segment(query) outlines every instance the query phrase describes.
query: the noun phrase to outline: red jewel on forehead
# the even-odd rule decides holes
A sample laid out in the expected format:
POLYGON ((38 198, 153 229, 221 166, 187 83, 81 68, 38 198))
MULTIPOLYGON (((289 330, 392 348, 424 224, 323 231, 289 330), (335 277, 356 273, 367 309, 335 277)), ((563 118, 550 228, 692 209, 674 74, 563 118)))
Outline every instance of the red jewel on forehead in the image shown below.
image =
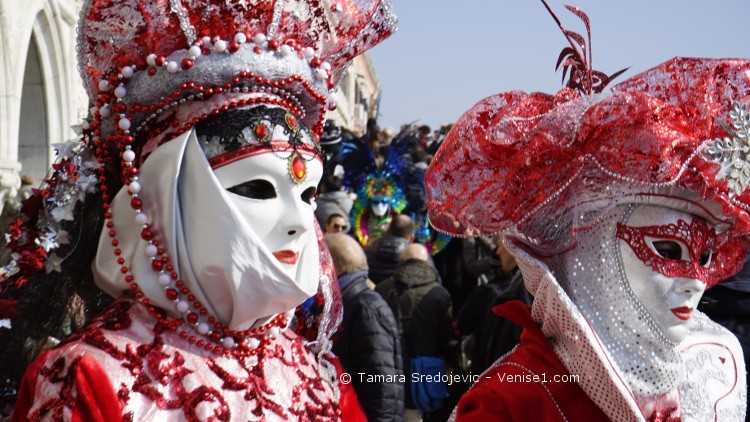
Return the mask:
POLYGON ((267 143, 270 139, 271 132, 268 126, 262 122, 258 122, 254 128, 253 131, 259 142, 267 143))
POLYGON ((299 124, 295 116, 290 113, 286 113, 285 118, 287 125, 293 132, 297 132, 300 128, 299 129, 299 124))
POLYGON ((289 173, 291 178, 293 182, 297 183, 301 183, 306 179, 307 173, 307 165, 305 160, 300 154, 295 152, 289 158, 289 173))

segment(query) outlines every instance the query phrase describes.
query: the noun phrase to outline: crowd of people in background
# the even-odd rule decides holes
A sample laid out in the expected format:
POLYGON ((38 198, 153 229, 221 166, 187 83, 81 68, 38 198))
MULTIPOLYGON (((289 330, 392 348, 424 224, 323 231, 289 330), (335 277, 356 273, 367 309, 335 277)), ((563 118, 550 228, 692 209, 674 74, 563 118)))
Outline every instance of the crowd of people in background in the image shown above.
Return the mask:
MULTIPOLYGON (((390 129, 380 130, 375 120, 370 119, 365 135, 358 137, 328 121, 321 141, 327 160, 316 200, 317 206, 315 214, 323 231, 334 261, 344 304, 344 320, 334 349, 352 380, 365 413, 370 421, 445 421, 471 382, 444 383, 442 391, 430 391, 437 383, 419 382, 417 375, 428 373, 447 376, 480 374, 518 342, 521 328, 492 313, 493 307, 509 300, 531 301, 514 260, 505 250, 499 237, 450 238, 445 246, 434 253, 417 239, 418 223, 415 213, 393 213, 383 235, 364 246, 355 239, 352 211, 357 195, 346 183, 346 167, 342 165, 340 140, 359 142, 374 156, 376 167, 384 165, 392 141, 406 143, 408 166, 425 171, 450 127, 446 125, 433 132, 428 125, 404 125, 396 135, 390 129)), ((407 197, 420 199, 419 192, 407 197)))

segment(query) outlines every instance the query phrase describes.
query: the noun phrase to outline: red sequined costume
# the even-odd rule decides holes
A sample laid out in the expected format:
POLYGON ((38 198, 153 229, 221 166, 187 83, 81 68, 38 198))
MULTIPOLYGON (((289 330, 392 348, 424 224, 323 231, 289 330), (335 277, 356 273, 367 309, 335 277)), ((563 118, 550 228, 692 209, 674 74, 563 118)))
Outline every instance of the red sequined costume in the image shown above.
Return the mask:
POLYGON ((560 420, 600 421, 607 420, 606 414, 588 397, 583 389, 575 382, 549 382, 547 381, 569 379, 570 374, 553 350, 544 334, 532 318, 529 307, 521 302, 513 301, 500 306, 497 311, 498 314, 520 325, 524 328, 519 345, 501 363, 497 364, 481 375, 480 380, 463 396, 456 410, 457 419, 464 421, 482 421, 495 420, 512 421, 535 420, 553 421, 560 420), (527 405, 533 401, 535 406, 527 405))
POLYGON ((503 242, 517 261, 528 290, 535 298, 530 312, 516 308, 513 318, 526 328, 519 347, 499 360, 463 397, 454 415, 457 420, 489 420, 744 421, 746 410, 745 364, 739 343, 732 334, 695 309, 704 290, 739 271, 750 248, 750 186, 747 178, 750 120, 750 64, 747 60, 675 58, 615 86, 611 94, 600 94, 608 78, 581 65, 571 76, 572 85, 555 95, 514 91, 501 93, 480 101, 457 121, 434 157, 426 176, 430 221, 439 229, 459 237, 503 233, 503 242), (576 379, 555 383, 555 375, 574 375, 576 379), (676 247, 671 255, 664 245, 676 247))
POLYGON ((187 420, 191 421, 278 420, 339 420, 339 410, 332 385, 321 376, 316 357, 297 334, 288 329, 282 331, 274 341, 256 355, 243 356, 239 354, 216 355, 181 338, 174 329, 181 322, 169 318, 158 320, 137 302, 121 299, 84 329, 71 336, 64 345, 44 353, 29 369, 22 385, 21 396, 15 410, 15 420, 121 420, 187 420))
MULTIPOLYGON (((250 2, 215 0, 89 0, 83 1, 78 42, 80 71, 92 105, 78 138, 57 146, 60 157, 46 183, 24 207, 8 243, 14 258, 1 271, 0 293, 13 299, 25 294, 24 284, 36 287, 37 270, 60 271, 68 287, 79 277, 117 300, 104 312, 53 349, 38 356, 25 374, 12 420, 270 420, 361 420, 363 413, 352 388, 338 383, 339 364, 331 349, 331 338, 341 321, 342 307, 330 255, 314 217, 314 192, 323 170, 319 139, 327 111, 335 109, 335 89, 350 61, 397 30, 389 0, 263 0, 250 2), (66 230, 88 225, 85 237, 66 230), (81 268, 91 268, 92 274, 80 275, 81 268), (260 182, 272 191, 255 189, 260 182)), ((42 340, 64 333, 64 329, 41 333, 42 340)), ((74 289, 58 303, 74 303, 74 289)))

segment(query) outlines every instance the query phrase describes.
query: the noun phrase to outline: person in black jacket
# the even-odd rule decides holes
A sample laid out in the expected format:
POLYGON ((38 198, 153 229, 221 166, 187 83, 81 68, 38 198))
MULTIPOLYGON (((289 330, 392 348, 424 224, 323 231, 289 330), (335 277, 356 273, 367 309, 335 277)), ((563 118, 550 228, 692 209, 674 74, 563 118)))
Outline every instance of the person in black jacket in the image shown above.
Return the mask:
POLYGON ((368 421, 404 421, 404 376, 402 364, 401 347, 397 325, 391 310, 382 297, 367 286, 368 270, 365 254, 358 242, 350 236, 343 233, 330 233, 325 238, 330 249, 342 294, 344 309, 344 315, 339 337, 334 342, 333 351, 340 359, 342 366, 351 376, 351 380, 368 421))
POLYGON ((378 239, 369 246, 366 252, 367 260, 370 271, 370 276, 373 282, 377 284, 391 276, 399 263, 406 247, 414 241, 415 226, 414 222, 408 215, 402 214, 394 216, 389 225, 386 235, 378 239))
MULTIPOLYGON (((376 286, 376 291, 384 297, 396 316, 402 341, 407 380, 413 379, 408 369, 412 359, 425 356, 444 359, 450 342, 453 337, 452 328, 452 303, 450 293, 440 284, 437 271, 429 259, 429 254, 423 245, 414 243, 407 246, 392 278, 386 280, 376 286)), ((407 387, 407 421, 411 415, 420 413, 412 399, 411 391, 407 387)))
POLYGON ((495 247, 492 272, 494 276, 490 281, 475 288, 468 298, 464 306, 459 313, 457 319, 458 327, 464 337, 464 342, 471 338, 472 347, 469 354, 471 359, 471 372, 478 375, 484 372, 498 359, 515 347, 519 343, 522 327, 494 313, 493 308, 510 300, 519 300, 530 305, 532 298, 525 287, 516 262, 512 255, 506 250, 499 235, 494 235, 491 240, 495 247))

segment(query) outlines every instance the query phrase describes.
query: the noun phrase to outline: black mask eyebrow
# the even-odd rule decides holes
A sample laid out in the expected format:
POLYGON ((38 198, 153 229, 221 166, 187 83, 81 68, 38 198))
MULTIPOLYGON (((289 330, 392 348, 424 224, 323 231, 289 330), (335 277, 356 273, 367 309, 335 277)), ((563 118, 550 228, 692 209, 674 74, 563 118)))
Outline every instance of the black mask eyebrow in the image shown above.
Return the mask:
MULTIPOLYGON (((225 152, 232 152, 247 144, 257 142, 264 142, 252 139, 246 139, 243 130, 249 127, 254 127, 261 122, 265 121, 271 123, 271 130, 276 127, 281 126, 289 138, 289 143, 296 148, 303 144, 302 130, 291 130, 287 127, 286 118, 289 112, 284 109, 275 107, 271 108, 263 105, 250 108, 230 110, 212 115, 198 123, 195 127, 196 133, 201 143, 206 142, 214 143, 218 141, 224 148, 225 152)), ((300 123, 300 117, 294 116, 300 123)))
POLYGON ((227 151, 233 151, 237 149, 247 142, 242 130, 249 126, 254 122, 259 120, 267 109, 264 105, 250 109, 230 110, 211 116, 200 122, 195 126, 196 133, 199 139, 215 142, 216 137, 220 144, 224 146, 227 151))

